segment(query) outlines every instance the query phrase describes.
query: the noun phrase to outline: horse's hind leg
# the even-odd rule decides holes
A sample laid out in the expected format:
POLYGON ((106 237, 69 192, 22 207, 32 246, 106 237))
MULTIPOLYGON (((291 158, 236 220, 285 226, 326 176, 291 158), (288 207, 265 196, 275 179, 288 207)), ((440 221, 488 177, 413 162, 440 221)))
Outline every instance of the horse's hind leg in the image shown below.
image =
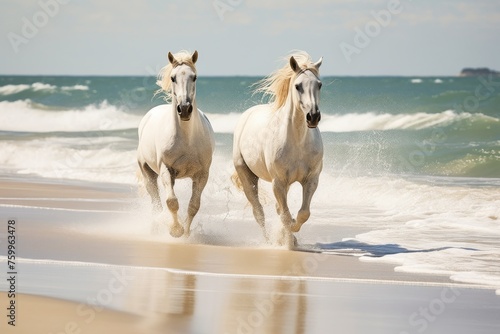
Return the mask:
POLYGON ((248 167, 241 157, 240 161, 235 162, 235 168, 239 178, 242 184, 244 192, 253 209, 253 214, 257 222, 260 226, 267 241, 268 241, 268 236, 267 232, 265 228, 265 217, 264 213, 263 208, 258 198, 258 178, 248 167))
POLYGON ((153 209, 153 213, 156 214, 162 211, 162 207, 160 198, 158 190, 157 179, 158 175, 146 164, 140 164, 139 166, 144 179, 146 189, 151 198, 151 201, 153 209))
POLYGON ((166 203, 169 210, 173 218, 173 222, 170 228, 170 234, 174 237, 179 237, 183 235, 184 229, 178 220, 178 215, 179 205, 177 197, 175 195, 173 187, 175 183, 175 172, 162 163, 160 169, 160 176, 163 184, 166 190, 167 196, 166 203))
POLYGON ((188 238, 190 234, 190 228, 192 221, 194 217, 197 213, 200 207, 201 198, 202 192, 206 185, 208 180, 208 172, 203 172, 193 178, 192 189, 192 193, 190 201, 188 208, 188 215, 185 226, 185 234, 188 238))

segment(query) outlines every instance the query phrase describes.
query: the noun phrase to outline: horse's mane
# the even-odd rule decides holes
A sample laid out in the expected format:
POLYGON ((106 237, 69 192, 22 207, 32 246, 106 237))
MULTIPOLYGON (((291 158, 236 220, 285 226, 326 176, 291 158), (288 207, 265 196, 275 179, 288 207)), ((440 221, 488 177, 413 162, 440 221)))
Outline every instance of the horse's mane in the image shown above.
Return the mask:
POLYGON ((289 62, 291 56, 293 56, 302 70, 309 70, 319 77, 319 73, 314 64, 309 54, 303 51, 298 50, 292 52, 287 56, 282 59, 286 61, 286 64, 281 68, 275 71, 266 77, 254 84, 255 88, 254 93, 263 93, 263 98, 268 97, 273 109, 277 110, 285 104, 290 88, 291 83, 294 81, 296 74, 292 69, 289 62))
POLYGON ((196 73, 196 67, 192 60, 192 53, 185 50, 183 50, 173 55, 176 61, 175 65, 169 62, 166 66, 161 69, 158 75, 157 85, 162 87, 156 91, 155 95, 162 93, 164 93, 164 98, 166 102, 170 102, 172 98, 171 87, 171 73, 173 68, 184 64, 190 66, 196 73))

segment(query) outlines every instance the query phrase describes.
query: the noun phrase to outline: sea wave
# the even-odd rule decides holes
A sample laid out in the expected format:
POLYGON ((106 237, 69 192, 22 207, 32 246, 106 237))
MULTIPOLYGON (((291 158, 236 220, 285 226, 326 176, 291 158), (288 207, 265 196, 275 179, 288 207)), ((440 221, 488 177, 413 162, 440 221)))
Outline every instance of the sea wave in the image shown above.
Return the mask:
MULTIPOLYGON (((106 101, 76 109, 58 109, 28 100, 6 101, 0 101, 0 130, 9 131, 37 132, 74 131, 94 131, 127 129, 136 128, 143 115, 127 113, 121 108, 111 104, 106 101)), ((500 126, 500 119, 480 113, 457 112, 452 110, 448 110, 438 113, 393 114, 371 112, 363 113, 331 114, 323 113, 319 127, 322 132, 342 133, 347 132, 398 130, 419 130, 437 127, 453 126, 459 128, 466 125, 470 127, 475 124, 482 128, 488 128, 492 126, 500 126)), ((216 133, 233 133, 237 123, 241 117, 241 113, 206 113, 216 133)), ((72 89, 85 89, 73 85, 72 89)))
POLYGON ((108 137, 89 137, 67 138, 52 137, 36 139, 27 141, 6 141, 2 143, 2 149, 0 155, 0 163, 3 170, 9 171, 19 174, 33 174, 48 178, 65 179, 73 179, 105 182, 126 183, 131 184, 135 182, 135 172, 136 166, 135 149, 117 150, 117 146, 131 146, 135 148, 135 144, 123 138, 106 136, 108 137))
POLYGON ((466 112, 458 113, 452 110, 449 110, 438 113, 429 113, 401 114, 376 113, 372 112, 366 113, 351 113, 343 115, 326 115, 323 117, 319 127, 324 132, 349 132, 356 131, 385 130, 406 129, 419 130, 423 129, 449 125, 458 122, 483 121, 500 124, 500 119, 480 113, 473 114, 466 112))
MULTIPOLYGON (((370 112, 366 113, 330 114, 322 113, 322 119, 319 125, 321 132, 351 132, 360 131, 408 129, 414 130, 418 130, 454 124, 458 122, 469 122, 482 121, 488 123, 500 125, 500 119, 479 113, 474 114, 465 112, 459 113, 452 110, 448 110, 440 113, 435 113, 395 114, 370 112)), ((215 131, 221 133, 232 133, 241 115, 237 113, 223 114, 215 114, 207 113, 209 118, 215 131)))
POLYGON ((0 89, 0 95, 11 95, 16 94, 22 92, 31 88, 31 85, 23 84, 16 85, 8 84, 10 85, 1 86, 0 89))
POLYGON ((84 91, 89 90, 89 86, 83 85, 63 86, 59 87, 55 85, 48 84, 46 83, 37 82, 30 84, 12 84, 0 86, 0 95, 5 96, 12 95, 27 91, 52 93, 58 91, 58 90, 63 91, 84 91))
POLYGON ((36 104, 29 100, 21 100, 12 102, 4 101, 0 102, 0 130, 7 131, 32 132, 54 132, 58 131, 67 132, 90 131, 105 131, 112 130, 136 128, 140 122, 141 116, 129 114, 114 106, 105 101, 99 104, 89 105, 81 109, 61 110, 47 110, 47 106, 36 104))

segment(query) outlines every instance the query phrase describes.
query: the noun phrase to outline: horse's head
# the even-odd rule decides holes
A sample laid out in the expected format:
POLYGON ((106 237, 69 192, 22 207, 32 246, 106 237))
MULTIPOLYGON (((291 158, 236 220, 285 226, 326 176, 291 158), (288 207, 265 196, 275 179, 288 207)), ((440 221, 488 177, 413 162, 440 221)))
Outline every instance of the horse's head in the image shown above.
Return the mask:
POLYGON ((191 57, 190 62, 181 61, 176 59, 172 53, 168 52, 168 59, 172 65, 172 69, 170 74, 171 86, 171 90, 173 97, 173 102, 177 104, 175 107, 182 121, 189 121, 193 110, 193 103, 195 99, 196 89, 196 84, 195 84, 197 77, 196 70, 194 66, 198 57, 198 52, 195 50, 191 57))
MULTIPOLYGON (((305 114, 308 128, 316 128, 321 118, 319 107, 319 100, 322 83, 316 74, 310 69, 304 69, 300 67, 295 58, 291 55, 290 60, 290 66, 296 74, 295 79, 292 84, 293 101, 298 104, 305 114)), ((314 64, 315 72, 317 73, 322 62, 322 57, 314 64)))

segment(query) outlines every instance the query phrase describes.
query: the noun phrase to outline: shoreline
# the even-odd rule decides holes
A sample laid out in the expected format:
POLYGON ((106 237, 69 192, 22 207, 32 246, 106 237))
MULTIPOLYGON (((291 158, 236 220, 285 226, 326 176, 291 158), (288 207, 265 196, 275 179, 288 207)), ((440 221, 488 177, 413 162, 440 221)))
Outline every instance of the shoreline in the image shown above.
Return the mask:
MULTIPOLYGON (((139 332, 164 333, 167 327, 171 333, 213 332, 218 333, 324 333, 338 327, 344 333, 416 333, 425 327, 428 333, 452 332, 465 334, 472 332, 495 333, 500 327, 500 299, 493 290, 479 285, 454 283, 446 276, 412 274, 397 272, 394 265, 360 260, 352 254, 310 252, 307 248, 291 251, 260 244, 236 246, 226 242, 232 235, 211 235, 211 231, 195 234, 188 240, 175 240, 165 235, 151 235, 146 225, 137 224, 148 219, 137 202, 136 190, 131 186, 0 176, 0 197, 8 200, 1 203, 7 215, 17 219, 18 252, 17 323, 15 333, 58 333, 66 331, 135 333, 139 332), (428 318, 420 313, 421 308, 429 310, 428 318), (332 327, 332 320, 339 326, 332 327)), ((333 226, 329 243, 359 234, 359 227, 333 226)), ((7 287, 5 282, 0 282, 0 307, 5 309, 7 287)), ((253 224, 243 225, 241 233, 259 233, 253 224)), ((3 320, 0 329, 12 332, 3 320)), ((0 248, 0 255, 6 255, 5 247, 0 248)))

